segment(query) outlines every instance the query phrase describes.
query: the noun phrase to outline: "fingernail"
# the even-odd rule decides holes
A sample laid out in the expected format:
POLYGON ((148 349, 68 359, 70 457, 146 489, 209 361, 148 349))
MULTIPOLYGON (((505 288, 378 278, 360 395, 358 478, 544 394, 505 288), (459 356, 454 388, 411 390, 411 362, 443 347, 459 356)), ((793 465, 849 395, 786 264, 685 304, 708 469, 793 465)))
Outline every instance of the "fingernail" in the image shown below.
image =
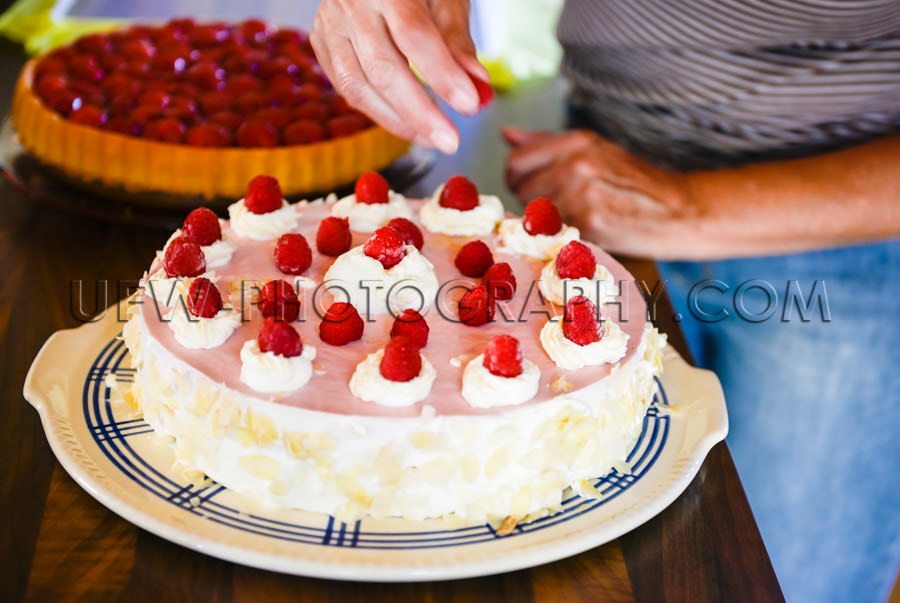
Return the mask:
POLYGON ((450 103, 453 107, 462 112, 468 114, 473 114, 477 112, 479 107, 479 100, 477 95, 461 89, 455 89, 451 94, 450 99, 450 103))
POLYGON ((453 154, 458 150, 458 141, 455 135, 450 131, 443 129, 439 129, 432 132, 430 139, 433 145, 444 153, 453 154))

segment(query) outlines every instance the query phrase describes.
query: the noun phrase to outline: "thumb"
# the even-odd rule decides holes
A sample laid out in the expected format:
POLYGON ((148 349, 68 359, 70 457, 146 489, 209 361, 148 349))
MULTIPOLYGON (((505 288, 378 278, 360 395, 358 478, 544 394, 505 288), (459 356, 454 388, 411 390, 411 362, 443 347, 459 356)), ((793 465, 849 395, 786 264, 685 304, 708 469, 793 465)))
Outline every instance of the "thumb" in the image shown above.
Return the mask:
POLYGON ((469 0, 434 0, 429 2, 435 23, 451 53, 462 68, 473 78, 485 82, 489 82, 489 75, 486 68, 478 61, 476 49, 469 27, 470 4, 469 0))
POLYGON ((537 141, 546 138, 551 135, 547 132, 534 130, 524 130, 516 127, 506 126, 501 129, 501 134, 506 143, 512 147, 517 147, 537 141))

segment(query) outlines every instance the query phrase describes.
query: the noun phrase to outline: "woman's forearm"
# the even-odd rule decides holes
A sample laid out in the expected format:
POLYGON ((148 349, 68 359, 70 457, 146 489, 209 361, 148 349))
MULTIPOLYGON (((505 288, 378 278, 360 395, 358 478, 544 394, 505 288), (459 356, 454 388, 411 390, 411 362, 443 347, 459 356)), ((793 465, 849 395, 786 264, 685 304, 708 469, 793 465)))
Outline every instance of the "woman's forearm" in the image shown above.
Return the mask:
POLYGON ((697 255, 707 257, 727 257, 781 253, 900 237, 900 134, 844 150, 804 159, 750 165, 728 170, 695 172, 685 175, 685 189, 689 204, 697 208, 702 232, 697 234, 707 242, 698 244, 697 255))

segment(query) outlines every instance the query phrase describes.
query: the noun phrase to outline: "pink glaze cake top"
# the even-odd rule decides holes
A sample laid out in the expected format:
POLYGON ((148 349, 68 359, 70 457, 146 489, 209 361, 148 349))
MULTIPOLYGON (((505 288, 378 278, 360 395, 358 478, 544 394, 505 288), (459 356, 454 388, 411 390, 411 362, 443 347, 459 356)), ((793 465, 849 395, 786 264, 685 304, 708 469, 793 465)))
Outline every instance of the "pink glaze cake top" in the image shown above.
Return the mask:
MULTIPOLYGON (((560 395, 549 387, 553 380, 562 375, 576 391, 609 376, 613 364, 564 371, 552 361, 542 347, 539 336, 548 314, 559 317, 563 308, 542 300, 537 284, 545 261, 498 251, 499 236, 459 237, 430 233, 415 219, 424 235, 423 254, 431 261, 440 284, 450 283, 438 297, 443 317, 434 303, 421 310, 430 328, 428 343, 422 352, 438 372, 428 398, 409 407, 388 407, 358 399, 351 394, 348 385, 357 363, 389 342, 393 317, 389 314, 367 317, 361 309, 360 313, 366 322, 363 338, 338 348, 319 340, 318 325, 332 299, 328 292, 317 295, 318 315, 313 305, 313 289, 296 288, 302 305, 298 322, 293 323, 305 344, 316 347, 315 374, 305 386, 293 392, 272 396, 256 392, 240 380, 240 349, 246 340, 256 338, 263 320, 251 298, 245 300, 244 321, 225 343, 215 349, 195 350, 181 346, 164 320, 165 309, 159 309, 148 295, 138 300, 149 334, 176 357, 214 381, 240 393, 281 404, 330 413, 367 416, 410 417, 421 415, 423 403, 434 407, 436 415, 475 415, 504 413, 524 405, 539 404, 560 395), (471 407, 461 395, 463 369, 469 360, 482 353, 492 337, 504 332, 520 340, 525 358, 537 364, 541 371, 539 394, 523 405, 480 409, 471 407), (495 262, 509 262, 518 284, 514 297, 508 301, 498 302, 494 321, 478 328, 457 323, 457 302, 464 290, 451 284, 471 286, 480 280, 462 276, 453 263, 456 253, 469 240, 482 239, 493 250, 495 262), (458 367, 450 363, 455 357, 461 360, 458 367)), ((295 277, 281 273, 272 260, 275 241, 256 241, 239 237, 229 226, 223 226, 223 235, 238 248, 227 265, 211 269, 224 300, 230 298, 235 308, 241 309, 240 293, 230 294, 230 282, 244 279, 263 282, 279 278, 293 283, 295 277)), ((629 336, 626 354, 620 361, 622 365, 632 357, 641 340, 646 320, 646 305, 631 275, 613 258, 594 245, 588 243, 599 264, 605 266, 620 285, 619 306, 607 304, 605 312, 629 336)), ((315 251, 315 239, 320 220, 331 215, 331 203, 297 204, 301 220, 296 231, 303 235, 314 249, 312 266, 302 275, 319 283, 335 259, 315 251)), ((353 247, 363 244, 371 235, 353 232, 353 247)), ((412 208, 417 210, 422 201, 409 201, 412 208)))

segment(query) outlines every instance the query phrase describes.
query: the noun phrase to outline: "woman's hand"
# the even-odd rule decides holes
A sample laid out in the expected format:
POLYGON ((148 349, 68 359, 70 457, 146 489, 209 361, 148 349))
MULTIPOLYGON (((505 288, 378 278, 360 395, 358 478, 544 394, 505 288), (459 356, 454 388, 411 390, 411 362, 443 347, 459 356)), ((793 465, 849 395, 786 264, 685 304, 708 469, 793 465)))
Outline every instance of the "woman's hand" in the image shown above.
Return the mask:
POLYGON ((409 63, 413 63, 436 93, 456 110, 464 114, 472 115, 479 109, 479 95, 472 77, 487 83, 489 75, 477 59, 469 28, 469 0, 323 0, 314 21, 310 39, 320 63, 337 90, 349 103, 369 116, 397 136, 451 153, 455 152, 459 144, 459 134, 410 69, 409 63))
POLYGON ((690 202, 687 177, 651 165, 590 131, 579 130, 562 133, 530 132, 506 127, 503 136, 512 149, 507 159, 506 170, 507 185, 525 204, 538 197, 547 197, 555 203, 566 222, 579 228, 586 239, 594 241, 609 251, 633 256, 671 258, 691 256, 701 228, 704 211, 690 202))

